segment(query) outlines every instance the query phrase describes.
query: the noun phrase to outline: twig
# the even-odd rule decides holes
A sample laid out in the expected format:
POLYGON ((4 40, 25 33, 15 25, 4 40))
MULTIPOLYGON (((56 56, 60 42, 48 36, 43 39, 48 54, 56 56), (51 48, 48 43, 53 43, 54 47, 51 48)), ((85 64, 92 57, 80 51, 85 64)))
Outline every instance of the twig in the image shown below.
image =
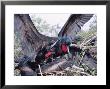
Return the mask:
POLYGON ((39 70, 42 77, 43 76, 42 73, 40 65, 37 66, 39 66, 39 70))
POLYGON ((98 46, 81 46, 84 47, 85 49, 92 48, 96 48, 98 46))

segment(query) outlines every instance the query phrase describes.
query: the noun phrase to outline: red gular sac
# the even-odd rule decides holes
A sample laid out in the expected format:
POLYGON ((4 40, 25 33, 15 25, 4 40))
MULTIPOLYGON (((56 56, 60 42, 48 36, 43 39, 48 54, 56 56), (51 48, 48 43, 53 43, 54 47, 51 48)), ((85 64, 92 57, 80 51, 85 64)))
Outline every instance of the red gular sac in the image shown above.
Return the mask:
POLYGON ((45 59, 47 59, 52 56, 52 52, 50 51, 48 51, 45 55, 45 59))
POLYGON ((61 49, 63 53, 67 53, 68 52, 68 48, 66 44, 61 44, 61 49))

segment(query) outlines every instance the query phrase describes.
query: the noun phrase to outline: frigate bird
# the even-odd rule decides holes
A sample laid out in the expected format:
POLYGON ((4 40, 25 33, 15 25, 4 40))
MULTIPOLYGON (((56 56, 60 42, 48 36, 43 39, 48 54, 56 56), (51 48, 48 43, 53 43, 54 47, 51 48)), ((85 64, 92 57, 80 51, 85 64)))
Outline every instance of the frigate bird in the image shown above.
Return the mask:
MULTIPOLYGON (((55 50, 54 48, 57 48, 58 45, 59 47, 60 41, 68 41, 66 42, 60 42, 63 43, 67 43, 71 42, 70 43, 74 41, 77 37, 76 38, 77 33, 81 31, 81 27, 90 20, 93 16, 93 14, 71 14, 67 21, 61 29, 61 30, 58 35, 58 37, 49 37, 41 34, 34 25, 29 15, 30 14, 15 14, 14 17, 14 28, 15 34, 16 32, 18 36, 19 34, 19 38, 21 42, 22 48, 22 50, 23 54, 33 57, 34 60, 35 58, 35 62, 39 64, 43 60, 44 62, 47 56, 48 60, 52 55, 57 56, 59 56, 55 54, 60 50, 56 51, 55 50), (47 49, 47 46, 50 44, 48 43, 53 41, 55 43, 51 44, 50 48, 47 49), (69 42, 68 40, 69 38, 69 42)), ((35 74, 33 70, 30 66, 31 64, 26 65, 28 64, 26 63, 25 67, 23 64, 25 63, 22 63, 20 67, 21 72, 23 76, 26 75, 26 76, 31 75, 35 75, 35 74)), ((67 52, 67 48, 68 44, 63 44, 62 47, 62 51, 63 51, 60 55, 65 52, 66 54, 67 52)), ((22 61, 24 62, 29 62, 27 61, 22 61)))

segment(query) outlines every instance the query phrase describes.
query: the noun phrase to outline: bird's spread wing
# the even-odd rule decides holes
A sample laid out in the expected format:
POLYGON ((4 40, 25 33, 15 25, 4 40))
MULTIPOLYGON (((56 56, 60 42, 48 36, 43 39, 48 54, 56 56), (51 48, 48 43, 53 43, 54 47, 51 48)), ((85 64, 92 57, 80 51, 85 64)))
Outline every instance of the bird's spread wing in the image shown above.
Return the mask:
POLYGON ((79 31, 80 31, 82 26, 87 22, 90 20, 93 15, 94 14, 72 14, 72 16, 71 14, 69 18, 63 27, 62 28, 58 35, 59 37, 68 36, 70 36, 73 40, 74 38, 79 31))
POLYGON ((20 41, 21 46, 23 54, 26 55, 31 56, 31 54, 34 54, 37 49, 42 45, 43 47, 46 43, 47 45, 49 41, 57 39, 53 37, 50 37, 40 34, 32 22, 31 17, 30 19, 29 14, 15 14, 14 17, 14 32, 17 37, 20 41))

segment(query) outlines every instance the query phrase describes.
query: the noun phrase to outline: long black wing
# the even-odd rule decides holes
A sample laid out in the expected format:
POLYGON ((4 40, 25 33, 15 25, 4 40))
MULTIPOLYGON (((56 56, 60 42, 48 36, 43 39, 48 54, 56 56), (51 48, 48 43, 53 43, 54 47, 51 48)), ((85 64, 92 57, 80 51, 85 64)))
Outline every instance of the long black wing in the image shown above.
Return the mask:
POLYGON ((30 18, 29 14, 15 14, 14 17, 14 32, 17 37, 18 40, 19 38, 19 42, 21 45, 22 52, 24 55, 28 55, 30 58, 32 55, 32 58, 34 54, 34 56, 36 55, 36 51, 38 51, 38 48, 41 46, 43 46, 47 44, 52 40, 56 40, 58 38, 52 37, 50 37, 40 34, 32 22, 31 18, 30 18))
POLYGON ((69 18, 63 27, 62 28, 58 35, 58 37, 69 36, 73 39, 74 39, 74 38, 79 31, 80 31, 82 26, 87 22, 88 22, 93 15, 94 14, 72 14, 72 16, 71 14, 69 18))

